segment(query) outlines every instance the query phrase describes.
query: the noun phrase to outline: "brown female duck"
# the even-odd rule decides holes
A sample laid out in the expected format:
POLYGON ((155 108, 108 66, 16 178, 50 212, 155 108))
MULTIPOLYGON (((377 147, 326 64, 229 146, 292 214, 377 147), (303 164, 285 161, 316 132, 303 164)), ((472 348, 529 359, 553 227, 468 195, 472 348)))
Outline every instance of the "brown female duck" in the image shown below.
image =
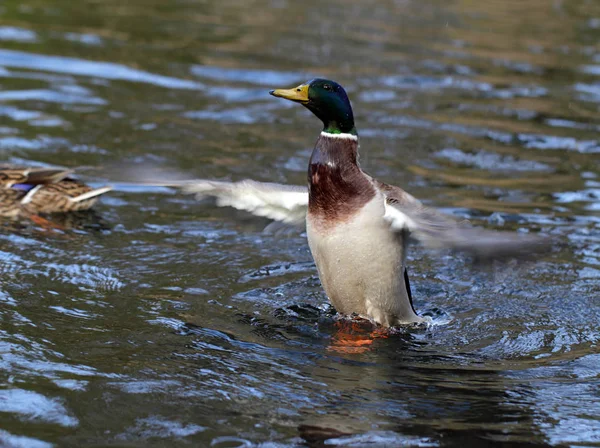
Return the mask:
POLYGON ((30 167, 22 167, 10 165, 0 165, 0 217, 30 217, 42 214, 65 213, 86 210, 93 206, 101 195, 111 190, 110 186, 94 189, 72 177, 72 171, 60 168, 30 167))

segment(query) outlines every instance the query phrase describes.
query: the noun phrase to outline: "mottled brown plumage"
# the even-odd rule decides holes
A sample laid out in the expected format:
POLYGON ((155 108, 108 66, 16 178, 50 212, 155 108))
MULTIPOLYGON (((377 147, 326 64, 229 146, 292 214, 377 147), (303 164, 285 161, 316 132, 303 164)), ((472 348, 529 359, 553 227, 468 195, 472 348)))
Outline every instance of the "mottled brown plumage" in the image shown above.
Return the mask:
POLYGON ((17 217, 44 214, 72 212, 86 210, 93 206, 99 196, 110 190, 110 186, 94 189, 71 177, 72 170, 56 168, 43 168, 21 167, 9 165, 0 165, 0 217, 17 217))

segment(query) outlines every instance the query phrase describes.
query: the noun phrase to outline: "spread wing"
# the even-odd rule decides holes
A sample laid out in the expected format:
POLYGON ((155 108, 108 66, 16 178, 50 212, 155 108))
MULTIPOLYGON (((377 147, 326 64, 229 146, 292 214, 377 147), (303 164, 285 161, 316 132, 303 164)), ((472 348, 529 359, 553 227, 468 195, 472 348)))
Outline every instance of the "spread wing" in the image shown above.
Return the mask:
POLYGON ((199 198, 210 197, 216 198, 217 206, 228 206, 283 223, 299 226, 304 226, 308 207, 308 191, 306 187, 271 183, 266 183, 249 180, 234 182, 203 180, 192 180, 172 183, 165 185, 179 188, 184 192, 194 194, 199 198))
POLYGON ((387 185, 375 180, 377 187, 386 195, 385 213, 384 217, 390 224, 392 230, 398 232, 408 232, 412 238, 417 240, 427 247, 438 249, 448 249, 468 253, 480 260, 486 260, 511 257, 526 257, 533 254, 550 250, 550 240, 540 236, 510 232, 495 231, 472 227, 424 205, 415 198, 398 187, 387 185))

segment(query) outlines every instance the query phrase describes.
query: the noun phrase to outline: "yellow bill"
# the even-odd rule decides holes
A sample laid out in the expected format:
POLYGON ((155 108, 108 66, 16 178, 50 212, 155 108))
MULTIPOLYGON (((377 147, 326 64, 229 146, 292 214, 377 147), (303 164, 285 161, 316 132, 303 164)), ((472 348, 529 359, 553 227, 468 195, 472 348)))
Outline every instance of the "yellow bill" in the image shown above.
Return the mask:
POLYGON ((308 84, 303 84, 291 89, 280 89, 272 90, 268 93, 276 97, 279 97, 304 104, 309 101, 308 95, 308 91, 309 87, 308 84))

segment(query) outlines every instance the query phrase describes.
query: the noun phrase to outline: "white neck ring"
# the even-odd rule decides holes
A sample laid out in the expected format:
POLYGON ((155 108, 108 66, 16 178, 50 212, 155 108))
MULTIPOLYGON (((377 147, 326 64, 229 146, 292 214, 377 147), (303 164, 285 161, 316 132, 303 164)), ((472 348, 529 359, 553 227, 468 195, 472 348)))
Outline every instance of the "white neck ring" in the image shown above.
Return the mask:
POLYGON ((331 138, 342 139, 347 140, 358 141, 358 139, 357 135, 346 133, 336 133, 336 134, 323 131, 322 130, 321 135, 321 136, 331 138))

